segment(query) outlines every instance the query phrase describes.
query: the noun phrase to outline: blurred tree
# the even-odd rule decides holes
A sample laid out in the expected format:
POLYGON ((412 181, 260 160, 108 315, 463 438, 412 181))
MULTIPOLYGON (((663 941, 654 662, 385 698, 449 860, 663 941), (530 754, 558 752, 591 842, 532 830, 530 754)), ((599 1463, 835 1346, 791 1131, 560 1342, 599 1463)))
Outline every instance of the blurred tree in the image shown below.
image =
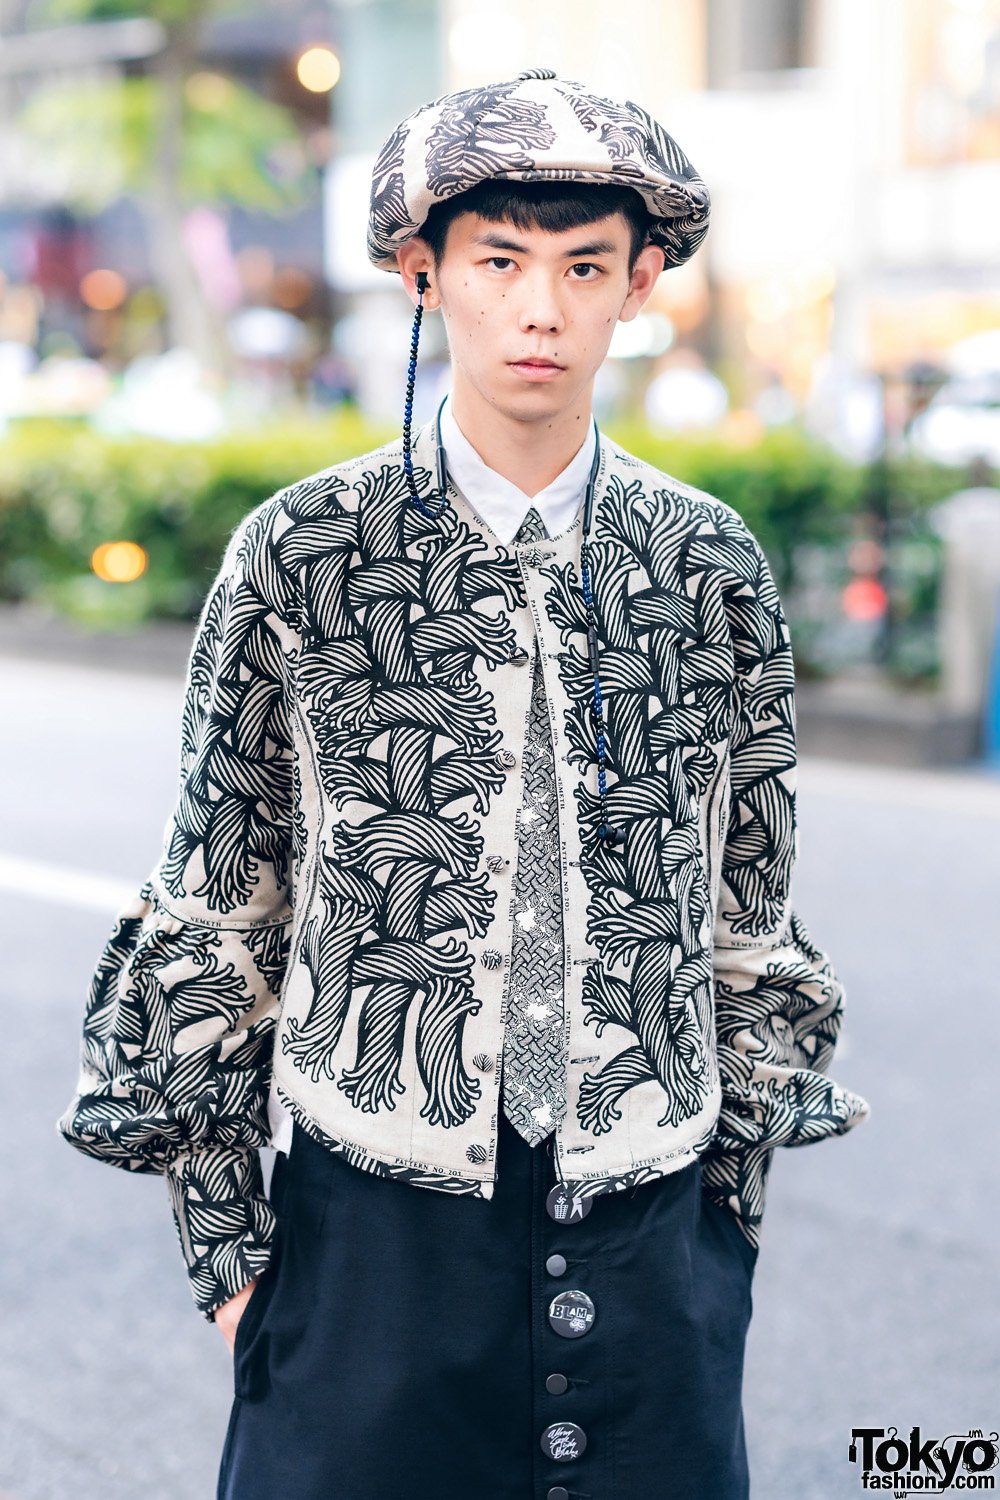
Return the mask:
MULTIPOLYGON (((144 217, 151 268, 166 300, 170 342, 194 350, 207 368, 228 371, 231 357, 220 312, 205 295, 185 243, 182 221, 188 208, 226 203, 277 214, 298 210, 318 188, 318 177, 291 112, 228 77, 199 66, 199 45, 203 26, 213 16, 238 7, 234 0, 146 0, 141 13, 163 27, 164 46, 146 62, 143 76, 54 79, 32 92, 19 113, 18 123, 28 142, 44 153, 47 171, 61 172, 66 200, 83 211, 97 212, 123 194, 132 196, 144 217)), ((47 19, 61 23, 108 22, 136 15, 134 0, 50 0, 42 7, 47 19)))

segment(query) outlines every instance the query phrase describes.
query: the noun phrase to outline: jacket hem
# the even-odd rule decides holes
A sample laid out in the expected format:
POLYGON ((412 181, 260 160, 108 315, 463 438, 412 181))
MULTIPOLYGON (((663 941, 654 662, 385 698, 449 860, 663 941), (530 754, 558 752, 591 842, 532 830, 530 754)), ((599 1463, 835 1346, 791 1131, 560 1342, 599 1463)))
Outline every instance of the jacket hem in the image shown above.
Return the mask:
POLYGON ((409 1161, 398 1156, 388 1157, 380 1155, 368 1147, 341 1137, 331 1135, 313 1119, 299 1102, 274 1079, 275 1092, 297 1122, 310 1136, 328 1149, 342 1156, 355 1166, 378 1175, 448 1192, 491 1198, 496 1176, 487 1178, 463 1177, 431 1164, 409 1161))

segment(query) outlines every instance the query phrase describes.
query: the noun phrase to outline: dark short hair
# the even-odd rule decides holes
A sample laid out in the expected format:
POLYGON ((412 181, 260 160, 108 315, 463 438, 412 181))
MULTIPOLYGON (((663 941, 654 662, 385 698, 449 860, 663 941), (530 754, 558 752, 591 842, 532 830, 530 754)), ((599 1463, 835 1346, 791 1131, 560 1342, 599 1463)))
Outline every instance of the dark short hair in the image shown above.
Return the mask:
POLYGON ((463 212, 472 212, 489 221, 510 223, 522 230, 537 228, 554 233, 595 222, 619 211, 624 216, 630 232, 628 271, 630 278, 639 254, 647 242, 651 217, 640 195, 632 188, 626 186, 543 180, 518 181, 489 178, 431 208, 418 233, 432 248, 435 270, 439 269, 443 260, 448 229, 453 219, 463 212))

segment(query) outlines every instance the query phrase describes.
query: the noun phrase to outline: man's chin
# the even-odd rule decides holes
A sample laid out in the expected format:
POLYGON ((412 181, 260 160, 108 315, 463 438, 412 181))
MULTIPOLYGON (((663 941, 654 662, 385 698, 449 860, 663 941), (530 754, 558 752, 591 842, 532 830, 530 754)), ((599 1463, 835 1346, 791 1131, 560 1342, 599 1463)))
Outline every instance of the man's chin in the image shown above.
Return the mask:
POLYGON ((565 375, 541 382, 526 381, 508 372, 507 377, 497 382, 493 392, 493 405, 499 409, 508 410, 513 417, 533 422, 554 417, 571 406, 579 394, 576 384, 571 385, 565 375))

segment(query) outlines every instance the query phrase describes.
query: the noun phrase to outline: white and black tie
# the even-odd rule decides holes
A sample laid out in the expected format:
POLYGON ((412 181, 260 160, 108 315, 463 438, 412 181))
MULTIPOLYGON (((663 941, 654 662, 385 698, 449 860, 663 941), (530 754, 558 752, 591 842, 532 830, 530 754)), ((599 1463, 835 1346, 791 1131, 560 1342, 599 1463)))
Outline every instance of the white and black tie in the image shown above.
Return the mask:
MULTIPOLYGON (((539 643, 535 652, 528 723, 522 757, 523 799, 519 815, 508 1004, 502 1055, 502 1105, 505 1115, 529 1144, 534 1145, 550 1134, 566 1110, 564 1044, 563 937, 558 820, 554 755, 539 643)), ((521 542, 548 537, 543 520, 534 506, 530 508, 514 540, 521 542)))

